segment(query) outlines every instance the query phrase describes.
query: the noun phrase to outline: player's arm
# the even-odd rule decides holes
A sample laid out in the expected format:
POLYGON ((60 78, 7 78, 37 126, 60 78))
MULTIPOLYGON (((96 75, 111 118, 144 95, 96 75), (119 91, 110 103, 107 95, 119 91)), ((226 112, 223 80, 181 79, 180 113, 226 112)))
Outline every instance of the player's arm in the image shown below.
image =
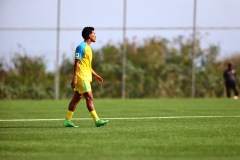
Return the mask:
POLYGON ((92 74, 98 82, 98 83, 102 83, 103 82, 103 78, 100 76, 92 69, 92 74))
POLYGON ((77 59, 75 59, 74 68, 73 79, 71 84, 72 88, 75 88, 77 83, 77 75, 79 60, 77 59))

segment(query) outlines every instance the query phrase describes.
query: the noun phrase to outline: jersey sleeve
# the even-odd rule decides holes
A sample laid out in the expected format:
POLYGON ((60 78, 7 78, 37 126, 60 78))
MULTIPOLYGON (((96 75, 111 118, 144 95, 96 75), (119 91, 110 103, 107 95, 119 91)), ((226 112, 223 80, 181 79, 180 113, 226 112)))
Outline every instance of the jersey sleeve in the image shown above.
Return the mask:
POLYGON ((76 48, 75 53, 75 59, 81 60, 83 58, 84 52, 84 47, 80 45, 76 48))

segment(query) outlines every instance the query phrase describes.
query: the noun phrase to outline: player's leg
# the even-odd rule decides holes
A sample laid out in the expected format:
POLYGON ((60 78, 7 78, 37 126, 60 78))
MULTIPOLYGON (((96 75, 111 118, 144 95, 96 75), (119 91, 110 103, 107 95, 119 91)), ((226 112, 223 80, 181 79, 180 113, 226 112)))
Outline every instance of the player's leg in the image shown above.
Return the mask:
POLYGON ((64 123, 64 126, 69 127, 77 127, 79 126, 75 126, 71 120, 73 116, 75 110, 78 103, 81 99, 82 97, 82 93, 81 95, 78 91, 74 91, 73 97, 72 98, 69 104, 68 109, 64 123))
POLYGON ((72 99, 69 104, 68 110, 74 112, 78 103, 81 99, 82 97, 82 93, 81 95, 78 91, 74 91, 74 93, 72 99))
POLYGON ((226 89, 227 97, 230 98, 231 94, 231 87, 227 85, 226 84, 226 89))
POLYGON ((238 86, 236 84, 234 88, 233 87, 234 93, 234 99, 238 99, 239 91, 238 90, 238 86))
POLYGON ((95 122, 96 127, 99 127, 108 123, 108 120, 103 120, 99 119, 99 118, 96 112, 93 101, 93 96, 92 91, 87 92, 83 93, 84 96, 86 100, 86 104, 89 111, 95 122))

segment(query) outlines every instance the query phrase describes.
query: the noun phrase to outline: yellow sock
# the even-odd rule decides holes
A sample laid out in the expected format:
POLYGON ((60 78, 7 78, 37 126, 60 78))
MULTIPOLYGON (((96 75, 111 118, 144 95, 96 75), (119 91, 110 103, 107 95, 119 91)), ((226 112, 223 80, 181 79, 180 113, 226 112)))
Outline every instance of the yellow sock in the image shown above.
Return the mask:
POLYGON ((99 120, 99 118, 95 110, 91 110, 93 111, 90 111, 90 113, 94 120, 97 121, 99 120))
POLYGON ((66 115, 66 120, 69 120, 69 122, 72 118, 74 112, 68 110, 67 114, 66 115))

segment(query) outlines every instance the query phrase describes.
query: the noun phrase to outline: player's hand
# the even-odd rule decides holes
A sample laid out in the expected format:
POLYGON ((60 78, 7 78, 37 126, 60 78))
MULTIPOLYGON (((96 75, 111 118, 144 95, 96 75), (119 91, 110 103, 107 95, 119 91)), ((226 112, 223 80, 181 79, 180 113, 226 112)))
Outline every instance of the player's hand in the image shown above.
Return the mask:
POLYGON ((78 78, 74 77, 71 83, 72 88, 75 88, 77 84, 77 79, 78 78))
POLYGON ((95 75, 95 77, 98 82, 98 83, 102 83, 103 82, 103 78, 97 75, 96 77, 95 75))

